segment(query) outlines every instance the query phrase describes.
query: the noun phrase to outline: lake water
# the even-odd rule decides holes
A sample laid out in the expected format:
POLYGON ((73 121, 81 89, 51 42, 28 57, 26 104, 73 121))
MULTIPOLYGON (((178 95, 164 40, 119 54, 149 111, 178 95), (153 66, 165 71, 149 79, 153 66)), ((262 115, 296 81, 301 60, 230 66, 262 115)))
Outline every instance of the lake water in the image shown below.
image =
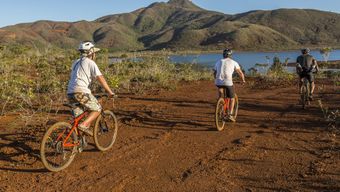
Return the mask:
MULTIPOLYGON (((280 52, 234 52, 233 59, 237 61, 244 69, 247 73, 250 68, 254 67, 256 63, 265 64, 272 64, 275 56, 279 57, 281 62, 284 63, 287 58, 289 63, 295 62, 297 57, 300 55, 300 51, 282 51, 280 52)), ((170 56, 170 61, 176 63, 186 63, 199 64, 210 68, 214 67, 217 60, 222 58, 222 54, 193 54, 189 55, 174 55, 170 56)), ((340 60, 340 50, 333 50, 330 55, 329 60, 340 60)), ((323 58, 319 51, 311 51, 311 55, 313 55, 318 61, 323 60, 323 58)), ((292 71, 292 68, 288 69, 292 71)))

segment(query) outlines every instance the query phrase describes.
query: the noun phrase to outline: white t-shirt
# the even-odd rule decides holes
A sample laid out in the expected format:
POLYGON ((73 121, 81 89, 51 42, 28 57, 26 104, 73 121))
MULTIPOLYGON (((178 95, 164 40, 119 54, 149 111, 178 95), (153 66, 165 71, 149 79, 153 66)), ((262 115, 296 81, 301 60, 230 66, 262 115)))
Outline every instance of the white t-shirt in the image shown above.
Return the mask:
POLYGON ((96 63, 92 60, 86 57, 82 57, 74 62, 72 65, 72 70, 70 80, 68 86, 67 94, 76 93, 91 93, 91 89, 90 91, 89 86, 91 84, 92 80, 96 78, 97 76, 101 76, 102 74, 99 69, 96 63))
POLYGON ((233 85, 232 76, 235 69, 240 69, 240 68, 239 64, 235 61, 229 58, 219 60, 215 65, 215 67, 216 75, 215 84, 219 86, 231 86, 233 85))

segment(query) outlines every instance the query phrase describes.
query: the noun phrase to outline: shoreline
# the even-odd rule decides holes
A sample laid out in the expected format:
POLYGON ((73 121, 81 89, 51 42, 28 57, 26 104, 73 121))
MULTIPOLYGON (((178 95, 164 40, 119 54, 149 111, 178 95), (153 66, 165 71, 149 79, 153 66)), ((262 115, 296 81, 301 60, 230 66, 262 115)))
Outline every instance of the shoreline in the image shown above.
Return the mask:
MULTIPOLYGON (((324 68, 325 67, 328 69, 340 69, 340 60, 331 60, 327 62, 323 61, 317 61, 320 68, 324 68)), ((295 67, 296 65, 296 63, 292 62, 288 63, 287 62, 287 66, 291 67, 295 67)))
MULTIPOLYGON (((176 51, 169 49, 165 49, 161 50, 146 50, 126 51, 119 51, 108 53, 113 55, 122 54, 143 54, 162 55, 185 55, 214 54, 218 54, 220 53, 224 50, 222 49, 200 50, 180 50, 176 51)), ((300 48, 293 48, 291 49, 270 50, 264 49, 253 49, 243 50, 233 49, 234 53, 248 53, 252 52, 261 53, 267 53, 292 52, 296 52, 300 53, 300 48)), ((311 51, 318 51, 323 47, 313 47, 312 46, 311 51)), ((340 47, 334 47, 333 50, 340 50, 340 47)))

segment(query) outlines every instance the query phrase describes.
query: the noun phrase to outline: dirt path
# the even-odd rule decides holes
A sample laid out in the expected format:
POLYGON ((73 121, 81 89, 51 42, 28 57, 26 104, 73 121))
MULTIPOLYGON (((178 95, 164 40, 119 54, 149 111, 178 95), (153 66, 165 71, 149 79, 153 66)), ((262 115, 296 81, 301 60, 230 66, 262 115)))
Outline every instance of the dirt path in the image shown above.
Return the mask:
MULTIPOLYGON (((214 107, 216 99, 215 87, 209 82, 197 82, 195 83, 186 83, 174 92, 167 91, 143 96, 123 95, 117 102, 116 112, 120 119, 120 128, 118 138, 112 150, 104 153, 98 152, 92 144, 83 152, 77 155, 71 166, 64 171, 57 173, 46 172, 39 158, 38 146, 44 128, 35 126, 22 129, 15 127, 12 122, 18 117, 12 116, 0 118, 0 191, 151 191, 340 191, 340 144, 339 135, 333 134, 326 128, 327 123, 321 118, 322 114, 315 100, 310 108, 303 110, 297 103, 298 98, 295 87, 265 90, 260 90, 238 87, 237 91, 240 98, 240 109, 237 123, 229 124, 227 129, 222 132, 217 132, 214 127, 214 107)), ((331 85, 317 91, 325 105, 340 108, 340 95, 335 93, 331 85)))

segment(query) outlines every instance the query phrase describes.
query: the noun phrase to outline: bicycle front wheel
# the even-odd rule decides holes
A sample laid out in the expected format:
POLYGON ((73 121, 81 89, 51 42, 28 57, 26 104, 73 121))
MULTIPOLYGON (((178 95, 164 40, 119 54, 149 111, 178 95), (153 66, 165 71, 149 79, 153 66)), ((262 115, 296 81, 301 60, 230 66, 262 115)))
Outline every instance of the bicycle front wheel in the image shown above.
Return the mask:
POLYGON ((223 98, 219 98, 219 100, 217 102, 215 112, 215 124, 218 131, 222 131, 224 129, 225 123, 224 119, 225 115, 225 111, 224 108, 225 102, 223 98))
POLYGON ((71 124, 64 122, 58 122, 50 127, 46 132, 42 140, 40 148, 40 153, 42 162, 45 167, 50 171, 55 172, 60 171, 66 168, 70 165, 74 158, 77 152, 77 147, 75 144, 77 143, 77 136, 75 132, 73 132, 68 139, 67 142, 75 145, 69 147, 64 146, 64 142, 71 130, 71 124))
POLYGON ((95 144, 98 149, 98 150, 103 151, 109 150, 113 145, 116 139, 118 131, 118 122, 116 117, 112 111, 106 110, 97 118, 94 129, 94 138, 95 144))

